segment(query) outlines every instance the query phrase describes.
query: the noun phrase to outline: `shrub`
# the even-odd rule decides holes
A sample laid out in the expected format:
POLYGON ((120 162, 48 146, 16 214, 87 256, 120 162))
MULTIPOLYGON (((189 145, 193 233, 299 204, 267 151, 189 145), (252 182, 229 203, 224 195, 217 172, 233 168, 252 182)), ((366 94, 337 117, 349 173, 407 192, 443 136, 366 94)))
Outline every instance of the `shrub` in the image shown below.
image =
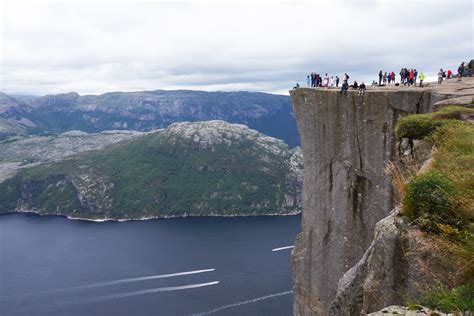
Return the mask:
POLYGON ((416 176, 408 185, 406 189, 406 193, 403 202, 404 206, 404 210, 409 217, 415 218, 424 213, 436 215, 440 215, 445 211, 453 208, 453 202, 452 195, 455 189, 452 183, 438 171, 435 170, 430 172, 416 176))
POLYGON ((418 115, 411 115, 401 118, 396 127, 396 133, 399 138, 421 139, 427 136, 432 133, 435 129, 441 125, 441 123, 433 120, 431 114, 422 114, 418 115))
POLYGON ((445 238, 453 240, 465 240, 468 236, 467 229, 471 219, 470 215, 465 212, 461 198, 457 196, 458 194, 456 187, 449 179, 436 170, 414 177, 407 186, 405 195, 403 199, 403 213, 409 217, 424 230, 441 235, 445 238))

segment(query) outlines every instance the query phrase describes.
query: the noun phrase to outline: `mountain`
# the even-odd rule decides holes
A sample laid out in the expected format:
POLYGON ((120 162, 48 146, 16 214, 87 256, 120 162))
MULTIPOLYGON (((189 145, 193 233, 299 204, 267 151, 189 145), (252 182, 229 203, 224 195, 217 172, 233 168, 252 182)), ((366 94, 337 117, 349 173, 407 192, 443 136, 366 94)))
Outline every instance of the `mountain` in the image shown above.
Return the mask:
MULTIPOLYGON (((46 136, 36 135, 26 135, 25 129, 17 128, 16 135, 0 141, 0 182, 14 175, 18 170, 31 167, 41 163, 49 162, 59 160, 69 156, 87 151, 100 149, 108 145, 126 140, 147 134, 143 132, 129 131, 106 131, 99 133, 88 133, 77 131, 66 132, 58 135, 50 135, 46 136)), ((2 119, 0 119, 0 128, 2 125, 2 119)))
POLYGON ((8 120, 0 117, 0 140, 5 138, 9 136, 22 135, 26 134, 26 132, 27 128, 24 126, 14 121, 8 120))
POLYGON ((128 130, 147 131, 164 128, 175 122, 192 121, 223 120, 232 123, 244 124, 263 133, 283 140, 293 147, 299 144, 299 138, 289 96, 250 92, 212 92, 181 90, 172 91, 157 90, 153 91, 129 92, 114 92, 97 95, 89 95, 81 96, 75 92, 40 97, 14 98, 5 94, 0 94, 0 117, 16 122, 23 123, 33 132, 46 131, 58 133, 73 130, 78 130, 92 133, 107 130, 123 129, 128 130))
POLYGON ((0 142, 0 163, 11 162, 45 162, 59 159, 86 151, 101 149, 105 146, 135 137, 146 135, 148 133, 133 131, 117 130, 115 131, 106 131, 98 133, 89 133, 78 131, 71 131, 55 135, 44 136, 36 135, 31 135, 5 140, 0 142))
POLYGON ((33 211, 43 214, 59 214, 77 218, 104 219, 127 219, 195 215, 238 215, 283 214, 299 211, 300 207, 303 164, 300 147, 290 150, 283 141, 267 136, 240 124, 232 124, 222 121, 175 123, 164 129, 105 147, 99 150, 78 154, 60 161, 43 164, 19 171, 16 175, 0 183, 0 212, 19 211, 33 211))

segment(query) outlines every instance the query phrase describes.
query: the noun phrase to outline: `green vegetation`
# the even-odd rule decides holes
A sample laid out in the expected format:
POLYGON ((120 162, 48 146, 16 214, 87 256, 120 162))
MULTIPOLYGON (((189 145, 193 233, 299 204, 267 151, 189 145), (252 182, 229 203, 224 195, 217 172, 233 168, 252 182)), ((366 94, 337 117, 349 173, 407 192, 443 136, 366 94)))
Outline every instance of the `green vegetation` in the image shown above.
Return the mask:
POLYGON ((288 164, 288 158, 293 152, 286 148, 282 154, 257 146, 250 140, 235 141, 230 145, 222 143, 208 148, 202 148, 190 139, 170 139, 162 131, 154 134, 143 136, 128 142, 116 144, 97 151, 81 154, 57 163, 46 164, 23 170, 13 177, 0 184, 0 212, 13 211, 20 204, 44 214, 59 213, 76 217, 99 218, 134 218, 158 216, 207 215, 216 214, 220 215, 286 213, 297 210, 300 205, 288 205, 285 201, 289 196, 298 197, 301 184, 287 179, 291 171, 288 164))
POLYGON ((396 135, 400 138, 422 139, 433 133, 438 128, 444 125, 452 123, 452 120, 459 120, 462 114, 474 113, 474 109, 456 106, 450 106, 443 108, 438 112, 423 114, 409 115, 401 118, 396 127, 396 135))
POLYGON ((474 311, 474 287, 462 285, 451 289, 439 284, 438 285, 431 287, 426 290, 423 298, 419 302, 419 304, 429 307, 433 309, 437 309, 442 312, 447 313, 457 311, 474 311))
POLYGON ((434 113, 408 116, 400 120, 396 130, 398 136, 416 139, 423 139, 436 146, 436 150, 433 154, 433 163, 427 172, 415 176, 407 183, 402 201, 403 207, 403 213, 413 220, 421 229, 450 241, 454 247, 458 248, 457 257, 451 259, 464 261, 465 270, 458 272, 461 276, 455 287, 449 287, 442 284, 425 289, 423 297, 415 303, 440 310, 444 312, 474 310, 474 266, 473 262, 474 252, 474 123, 464 120, 465 114, 474 113, 473 109, 451 106, 434 113))
POLYGON ((415 221, 424 230, 443 235, 452 239, 462 239, 467 237, 467 231, 469 224, 469 217, 462 208, 462 204, 456 196, 457 192, 455 185, 445 176, 437 170, 432 171, 416 176, 408 183, 405 195, 403 201, 404 209, 404 213, 415 221))
POLYGON ((415 176, 407 185, 403 202, 403 212, 424 229, 454 240, 462 240, 469 236, 468 232, 474 216, 474 124, 462 120, 462 114, 474 112, 474 110, 456 106, 451 106, 434 113, 408 116, 400 120, 396 130, 400 137, 422 138, 436 145, 437 150, 433 156, 434 162, 431 170, 426 173, 415 176))
POLYGON ((409 304, 408 306, 408 310, 413 311, 419 311, 423 310, 423 307, 417 304, 409 304))

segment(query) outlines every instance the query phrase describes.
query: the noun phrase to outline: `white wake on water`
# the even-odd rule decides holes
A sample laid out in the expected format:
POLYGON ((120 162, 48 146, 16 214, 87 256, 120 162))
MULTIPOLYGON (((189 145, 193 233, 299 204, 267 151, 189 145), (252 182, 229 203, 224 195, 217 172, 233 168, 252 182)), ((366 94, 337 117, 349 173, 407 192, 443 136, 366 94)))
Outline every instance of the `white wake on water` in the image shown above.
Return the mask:
POLYGON ((108 295, 95 297, 87 298, 71 301, 63 302, 66 303, 83 303, 96 302, 115 299, 130 297, 140 295, 156 293, 161 292, 165 292, 181 290, 191 289, 209 286, 216 285, 220 283, 220 281, 213 281, 213 282, 193 284, 180 286, 167 287, 155 288, 143 290, 121 293, 108 295))
POLYGON ((180 276, 196 274, 215 271, 215 269, 204 269, 202 270, 198 270, 182 272, 167 274, 155 275, 140 277, 123 279, 106 282, 96 283, 87 285, 68 288, 68 290, 85 289, 97 287, 113 285, 125 283, 141 281, 159 279, 164 278, 168 278, 180 276))
POLYGON ((42 295, 50 293, 59 293, 80 290, 89 289, 98 287, 107 286, 126 283, 158 279, 175 277, 189 275, 216 271, 213 267, 212 269, 206 269, 190 271, 180 272, 168 274, 153 275, 133 278, 129 278, 97 283, 57 289, 50 289, 35 293, 25 293, 20 296, 42 295))
POLYGON ((287 292, 283 292, 269 295, 245 301, 219 307, 215 309, 205 312, 192 314, 191 316, 199 316, 212 314, 223 310, 239 306, 258 302, 264 300, 272 298, 290 294, 294 292, 292 291, 285 291, 287 292))
POLYGON ((293 244, 292 246, 288 246, 277 248, 272 249, 272 252, 283 250, 287 249, 291 249, 294 248, 293 244))

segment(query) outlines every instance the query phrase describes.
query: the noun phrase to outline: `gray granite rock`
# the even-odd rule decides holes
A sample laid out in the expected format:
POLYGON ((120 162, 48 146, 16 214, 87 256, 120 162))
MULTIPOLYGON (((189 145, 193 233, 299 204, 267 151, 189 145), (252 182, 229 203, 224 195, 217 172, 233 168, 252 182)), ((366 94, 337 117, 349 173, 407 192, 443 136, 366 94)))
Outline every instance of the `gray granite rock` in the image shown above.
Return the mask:
MULTIPOLYGON (((298 236, 292 256, 292 267, 294 279, 294 315, 358 315, 364 307, 371 311, 373 306, 365 306, 364 299, 373 294, 386 302, 393 301, 393 274, 383 274, 394 267, 396 229, 378 233, 381 239, 376 249, 367 250, 372 244, 376 223, 386 217, 394 207, 392 186, 384 171, 386 164, 397 157, 400 143, 394 135, 394 128, 399 118, 406 114, 432 112, 436 102, 457 96, 453 91, 459 88, 453 87, 438 91, 439 86, 426 89, 398 87, 376 88, 370 87, 363 96, 358 96, 356 91, 349 91, 346 97, 334 89, 301 88, 290 91, 301 140, 305 166, 303 192, 302 232, 298 236), (338 283, 340 292, 341 287, 355 285, 350 298, 338 296, 338 283), (379 258, 371 261, 371 266, 359 264, 364 254, 379 258), (366 278, 373 278, 373 283, 368 282, 366 278), (369 283, 375 287, 372 293, 370 288, 369 283), (386 283, 376 283, 385 279, 386 283)), ((389 224, 389 218, 380 224, 392 228, 396 227, 395 223, 389 224)))

